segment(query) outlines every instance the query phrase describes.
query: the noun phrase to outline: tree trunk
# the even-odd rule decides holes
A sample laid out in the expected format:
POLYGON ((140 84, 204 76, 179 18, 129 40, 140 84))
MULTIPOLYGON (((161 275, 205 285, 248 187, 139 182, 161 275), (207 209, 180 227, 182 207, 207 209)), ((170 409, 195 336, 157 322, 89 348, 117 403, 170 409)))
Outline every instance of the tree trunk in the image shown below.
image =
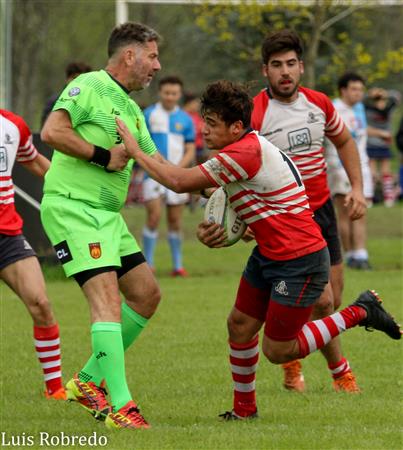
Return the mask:
POLYGON ((305 63, 304 83, 307 87, 311 88, 315 87, 316 74, 315 73, 315 63, 318 53, 321 36, 321 27, 325 20, 326 16, 326 2, 322 0, 316 0, 313 11, 314 17, 312 25, 312 33, 309 42, 306 43, 305 55, 304 59, 305 63))

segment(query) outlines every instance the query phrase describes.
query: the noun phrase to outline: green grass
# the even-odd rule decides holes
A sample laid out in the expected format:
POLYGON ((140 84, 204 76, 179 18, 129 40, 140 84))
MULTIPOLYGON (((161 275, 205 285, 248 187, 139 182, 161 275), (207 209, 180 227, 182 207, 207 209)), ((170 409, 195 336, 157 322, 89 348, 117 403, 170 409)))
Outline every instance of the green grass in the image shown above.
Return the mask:
MULTIPOLYGON (((41 395, 41 374, 33 351, 31 322, 20 301, 3 284, 0 288, 1 306, 0 364, 1 428, 8 435, 36 435, 43 430, 55 435, 62 431, 68 435, 90 435, 94 432, 108 437, 107 449, 249 449, 336 449, 369 449, 396 450, 402 448, 402 346, 379 332, 367 333, 362 328, 349 331, 342 338, 343 348, 356 374, 364 394, 355 396, 335 393, 324 361, 320 354, 311 355, 303 363, 308 390, 302 395, 287 392, 281 388, 282 374, 280 368, 261 358, 257 376, 257 390, 260 419, 246 423, 222 423, 217 420, 217 414, 231 407, 231 381, 227 356, 226 317, 233 302, 239 277, 252 245, 241 243, 225 250, 209 250, 194 239, 194 229, 202 214, 198 211, 194 214, 186 213, 185 264, 192 277, 185 279, 172 279, 166 275, 170 269, 168 246, 163 238, 157 250, 157 274, 163 293, 163 299, 158 312, 136 344, 128 351, 126 361, 129 385, 145 416, 152 424, 151 430, 109 432, 102 423, 97 423, 77 405, 45 400, 41 395)), ((370 287, 382 293, 388 308, 402 320, 402 207, 387 209, 376 207, 369 211, 370 233, 369 249, 374 272, 346 271, 344 303, 351 302, 360 291, 370 287)), ((66 381, 84 363, 90 352, 88 307, 79 289, 73 281, 64 281, 59 269, 45 268, 48 288, 61 328, 64 373, 66 381)), ((142 209, 135 208, 124 211, 134 233, 138 237, 144 218, 142 209)))

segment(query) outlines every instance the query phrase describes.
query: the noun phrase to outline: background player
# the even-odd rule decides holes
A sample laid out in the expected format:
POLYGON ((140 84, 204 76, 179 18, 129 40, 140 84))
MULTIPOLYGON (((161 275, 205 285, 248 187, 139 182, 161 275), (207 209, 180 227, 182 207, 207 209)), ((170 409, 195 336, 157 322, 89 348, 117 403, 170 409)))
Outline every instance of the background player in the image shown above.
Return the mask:
POLYGON ((60 342, 59 329, 46 293, 45 283, 38 260, 34 251, 23 235, 22 231, 23 221, 15 209, 12 170, 15 161, 19 162, 34 175, 43 177, 49 168, 50 163, 43 155, 39 154, 32 142, 32 135, 25 121, 19 116, 7 110, 0 110, 0 279, 4 280, 8 285, 22 300, 33 320, 33 331, 36 353, 42 368, 46 386, 45 397, 66 400, 66 395, 62 383, 60 342))
POLYGON ((367 148, 373 180, 375 184, 381 182, 384 205, 387 207, 393 207, 395 200, 394 177, 392 173, 391 163, 392 153, 391 149, 393 140, 391 131, 392 127, 392 114, 399 101, 382 88, 374 88, 369 89, 367 98, 364 101, 368 125, 368 139, 367 148))
MULTIPOLYGON (((168 166, 143 153, 123 122, 117 117, 118 130, 124 141, 128 152, 154 179, 177 192, 188 192, 221 186, 225 188, 230 204, 255 233, 257 244, 250 257, 240 282, 236 302, 228 319, 231 366, 234 384, 234 408, 221 416, 226 420, 256 417, 255 376, 259 353, 258 332, 265 322, 262 351, 270 361, 277 364, 304 357, 327 344, 332 338, 348 328, 358 325, 381 329, 394 339, 401 339, 400 328, 382 308, 376 295, 369 291, 362 294, 354 304, 324 319, 308 322, 315 302, 321 294, 328 280, 329 256, 320 228, 313 219, 305 189, 295 165, 285 154, 249 128, 253 101, 243 87, 224 80, 209 85, 202 97, 202 111, 206 124, 204 130, 205 141, 209 149, 219 149, 218 154, 203 164, 189 169, 168 166)), ((221 246, 222 229, 217 223, 212 230, 209 223, 205 222, 199 230, 199 237, 207 246, 221 246)))
MULTIPOLYGON (((69 84, 73 80, 81 74, 86 73, 92 71, 92 67, 83 62, 70 62, 65 69, 65 78, 66 80, 65 85, 69 84)), ((47 101, 42 113, 41 123, 43 127, 43 125, 45 122, 60 94, 60 90, 57 94, 53 94, 47 101)))
MULTIPOLYGON (((362 190, 362 181, 359 157, 354 141, 328 97, 322 93, 299 86, 304 67, 301 59, 303 50, 301 40, 294 31, 282 30, 266 37, 262 45, 263 72, 268 82, 268 87, 259 93, 254 99, 254 108, 252 116, 252 127, 291 158, 300 171, 315 218, 320 227, 329 249, 331 266, 330 281, 314 309, 313 317, 318 318, 327 316, 340 306, 343 286, 343 272, 342 257, 335 214, 327 182, 323 145, 325 136, 334 144, 345 169, 352 187, 350 192, 345 196, 345 203, 349 210, 349 215, 352 221, 364 216, 366 205, 362 190)), ((335 389, 350 392, 360 392, 347 360, 343 357, 338 338, 323 348, 322 352, 327 360, 329 369, 333 377, 335 389)), ((283 366, 285 373, 284 387, 292 390, 303 391, 305 386, 300 363, 296 361, 283 366)))
MULTIPOLYGON (((144 113, 148 129, 153 140, 162 155, 171 163, 183 167, 187 167, 193 164, 195 157, 195 136, 194 127, 191 117, 180 108, 178 104, 182 96, 183 84, 182 80, 175 76, 166 76, 159 81, 159 102, 145 109, 144 113)), ((158 228, 161 217, 163 200, 165 200, 167 215, 168 239, 171 252, 173 269, 172 276, 186 276, 187 274, 183 266, 182 257, 182 218, 184 205, 189 201, 189 194, 178 194, 164 187, 151 178, 146 176, 143 187, 143 196, 147 213, 146 225, 143 230, 144 255, 150 266, 154 269, 154 251, 158 236, 158 228)))
POLYGON ((149 426, 134 403, 126 381, 124 352, 139 335, 156 309, 160 299, 159 289, 135 239, 129 232, 120 212, 126 198, 133 164, 128 158, 116 129, 115 118, 117 114, 130 124, 130 130, 137 138, 143 151, 153 154, 156 148, 148 132, 142 112, 128 94, 132 91, 138 91, 148 86, 157 71, 161 68, 158 58, 158 33, 144 25, 128 22, 113 29, 108 42, 108 63, 105 70, 84 74, 69 84, 59 98, 42 131, 42 139, 56 149, 46 179, 41 212, 42 222, 68 277, 73 276, 82 289, 89 303, 91 318, 92 355, 82 370, 67 383, 68 395, 101 419, 105 419, 107 427, 145 428, 149 426), (107 401, 101 384, 105 380, 111 396, 111 406, 107 401), (121 302, 120 291, 126 300, 121 302))
MULTIPOLYGON (((336 149, 329 140, 326 146, 326 159, 328 170, 329 187, 337 209, 339 230, 344 252, 345 261, 349 267, 366 270, 370 269, 368 258, 368 252, 366 248, 367 228, 366 214, 354 221, 349 218, 349 209, 345 205, 345 196, 352 190, 347 176, 339 157, 336 149)), ((340 98, 334 100, 333 104, 355 140, 360 156, 364 195, 368 203, 372 202, 373 192, 372 176, 369 166, 369 161, 366 149, 367 145, 367 127, 364 107, 362 103, 365 88, 364 79, 356 73, 346 73, 339 78, 338 87, 340 98)))

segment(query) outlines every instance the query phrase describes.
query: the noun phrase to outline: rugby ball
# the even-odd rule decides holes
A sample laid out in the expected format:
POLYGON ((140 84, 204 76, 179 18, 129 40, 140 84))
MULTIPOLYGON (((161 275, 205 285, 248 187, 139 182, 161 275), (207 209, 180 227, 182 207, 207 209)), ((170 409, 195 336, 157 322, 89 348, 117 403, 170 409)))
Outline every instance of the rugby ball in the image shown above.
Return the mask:
POLYGON ((247 227, 246 223, 240 218, 230 205, 227 195, 224 189, 220 187, 211 195, 205 207, 204 219, 209 222, 220 224, 226 232, 227 237, 224 242, 224 246, 230 246, 238 242, 243 235, 247 227))

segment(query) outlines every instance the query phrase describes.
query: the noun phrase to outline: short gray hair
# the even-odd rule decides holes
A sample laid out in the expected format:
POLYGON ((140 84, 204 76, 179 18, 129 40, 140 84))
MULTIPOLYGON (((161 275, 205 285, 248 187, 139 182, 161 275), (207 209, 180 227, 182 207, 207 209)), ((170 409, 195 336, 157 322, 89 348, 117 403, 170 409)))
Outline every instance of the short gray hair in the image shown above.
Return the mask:
POLYGON ((132 44, 144 44, 153 41, 159 42, 161 39, 160 35, 153 29, 141 23, 127 22, 117 26, 113 29, 108 41, 108 56, 111 57, 115 54, 118 49, 124 46, 132 44))

